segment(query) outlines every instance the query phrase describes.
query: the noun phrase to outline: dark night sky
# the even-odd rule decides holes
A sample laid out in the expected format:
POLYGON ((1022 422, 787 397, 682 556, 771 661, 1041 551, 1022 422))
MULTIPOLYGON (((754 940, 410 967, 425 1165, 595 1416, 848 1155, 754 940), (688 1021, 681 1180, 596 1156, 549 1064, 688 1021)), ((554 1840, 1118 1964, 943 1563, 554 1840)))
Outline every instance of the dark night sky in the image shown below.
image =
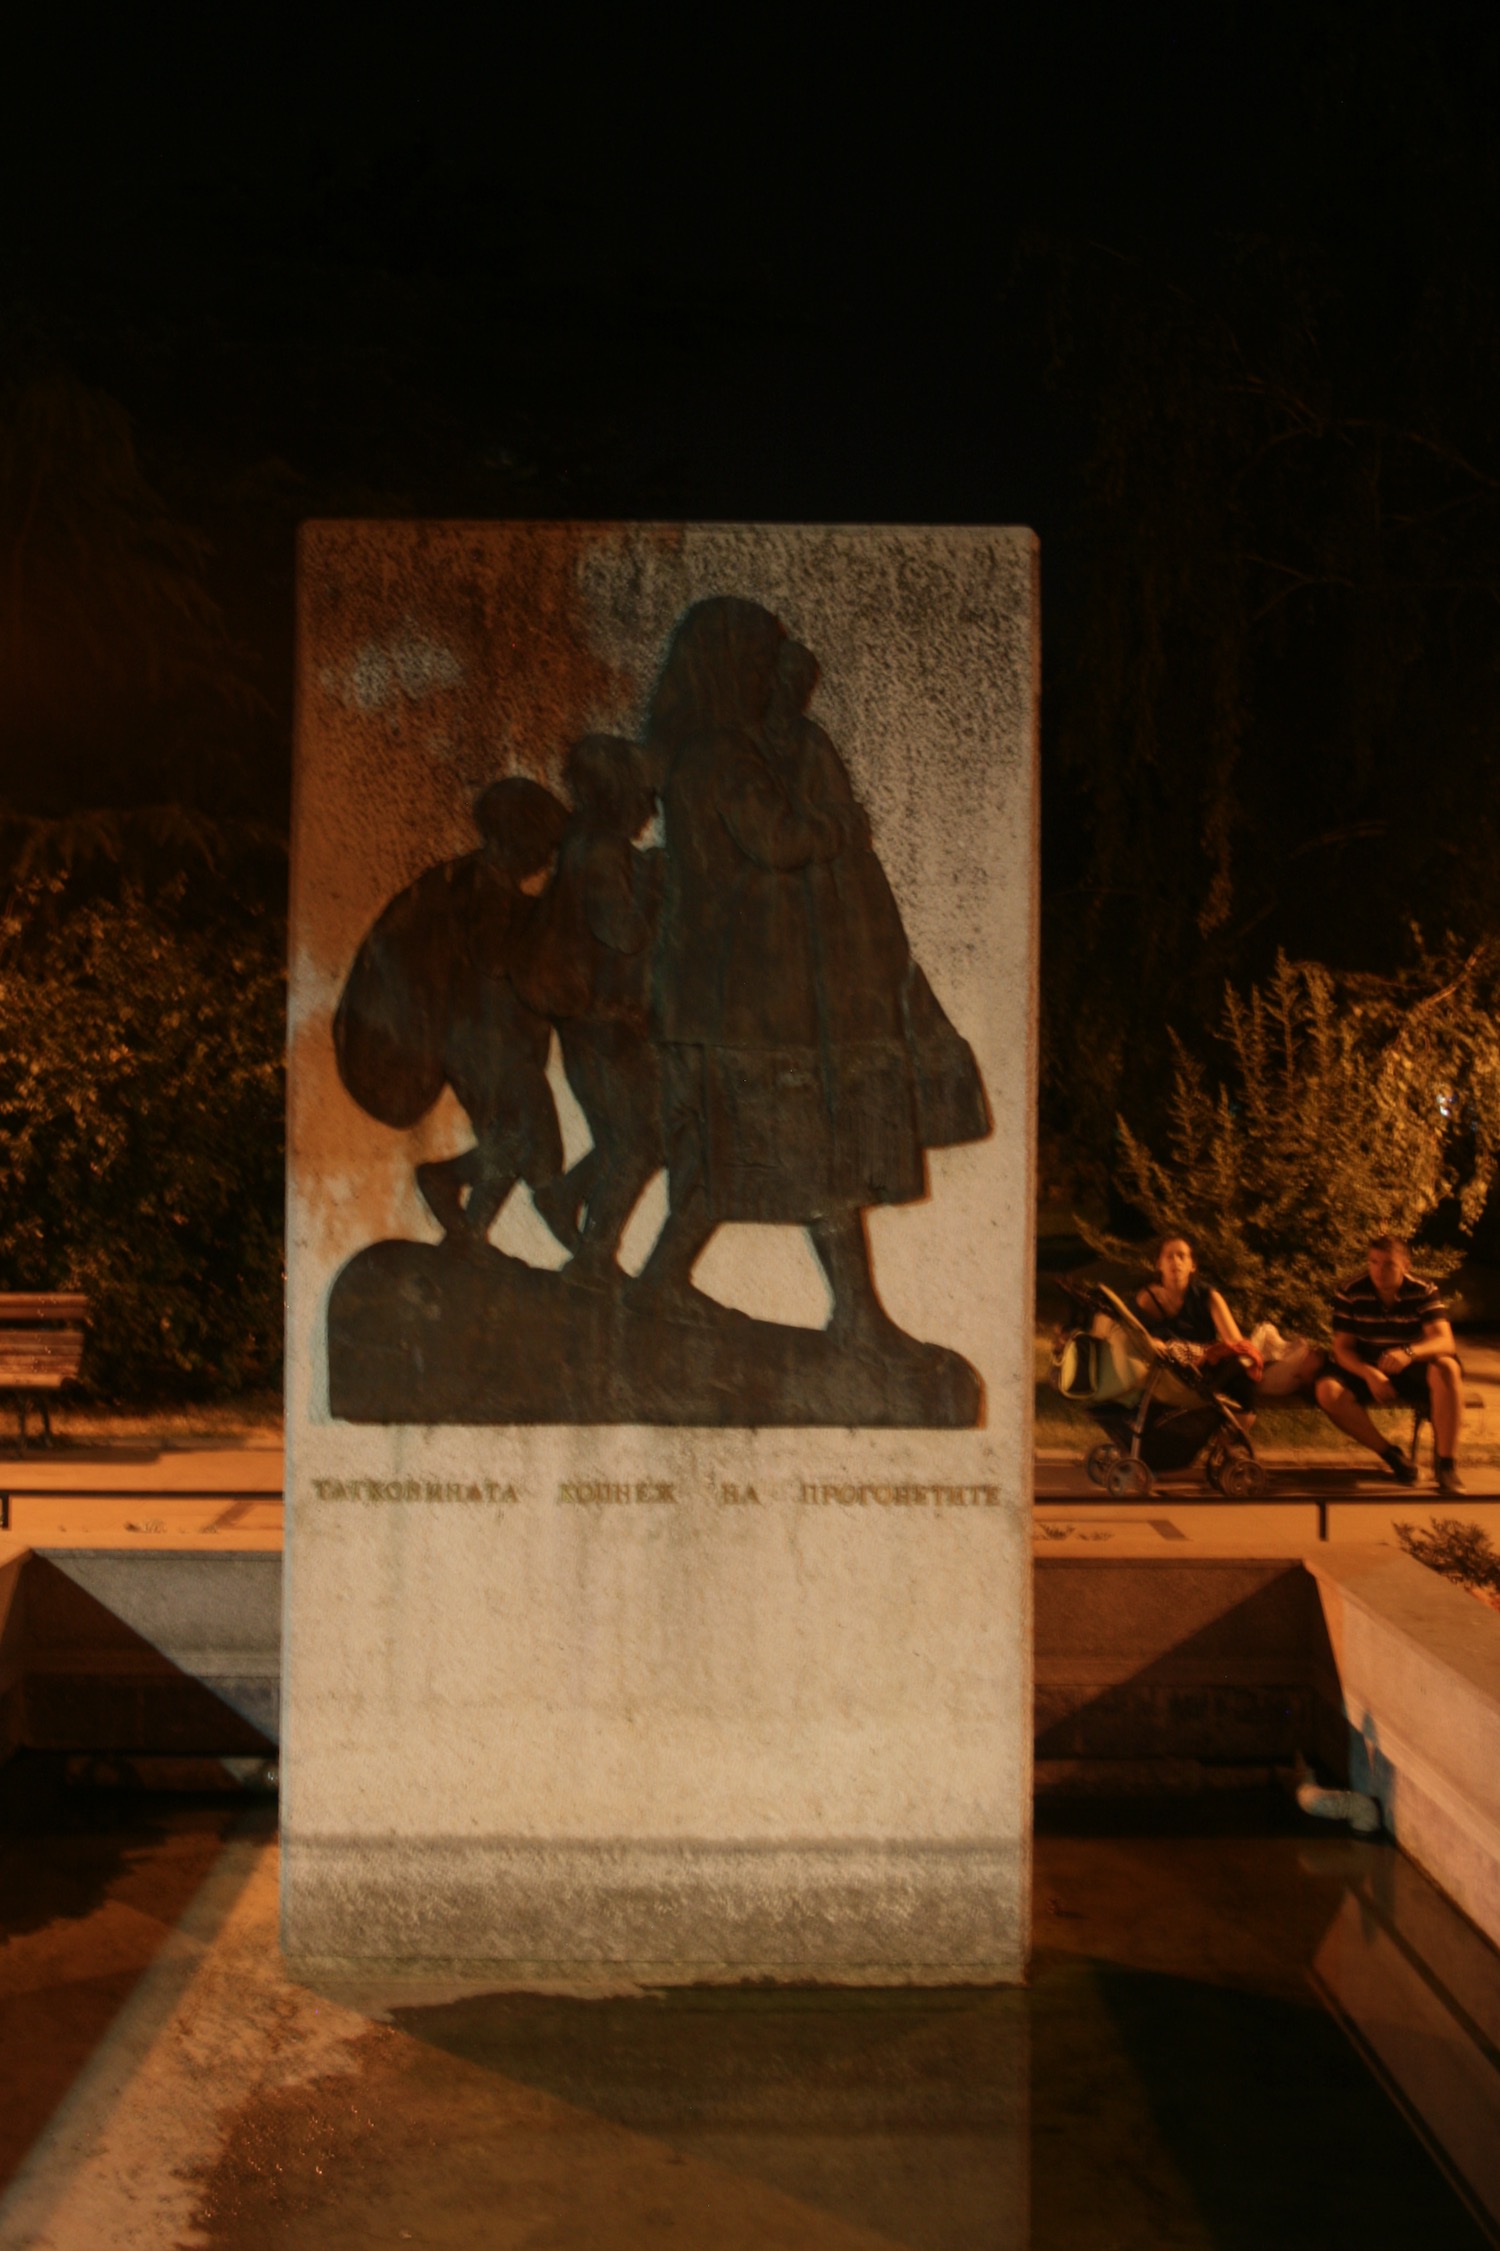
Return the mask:
POLYGON ((598 24, 548 11, 495 10, 481 32, 420 14, 271 39, 249 10, 171 42, 118 15, 82 44, 66 22, 53 28, 3 150, 11 288, 55 338, 165 435, 282 456, 317 481, 365 474, 439 505, 506 503, 482 476, 482 456, 541 451, 543 506, 780 515, 1050 520, 1066 502, 1068 436, 1050 427, 1039 344, 1008 294, 1018 241, 1036 230, 1194 257, 1222 231, 1287 230, 1328 242, 1351 267, 1389 247, 1409 168, 1443 163, 1444 105, 1456 93, 1484 118, 1496 47, 1483 9, 1262 7, 1002 9, 973 31, 914 10, 829 31, 764 14, 655 35, 638 11, 598 24), (1462 60, 1442 89, 1425 83, 1434 55, 1462 60), (377 431, 387 408, 409 426, 377 431))

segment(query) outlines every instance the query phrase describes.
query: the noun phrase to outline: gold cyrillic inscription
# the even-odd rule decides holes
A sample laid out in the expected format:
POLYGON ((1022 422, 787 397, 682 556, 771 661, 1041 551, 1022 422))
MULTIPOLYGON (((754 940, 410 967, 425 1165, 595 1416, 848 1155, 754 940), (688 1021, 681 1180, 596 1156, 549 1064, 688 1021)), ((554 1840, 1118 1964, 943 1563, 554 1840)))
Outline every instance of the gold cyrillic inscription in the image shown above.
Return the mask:
POLYGON ((513 1484, 502 1484, 495 1480, 372 1479, 362 1478, 345 1479, 315 1478, 311 1481, 315 1495, 322 1500, 461 1502, 518 1503, 519 1495, 513 1484))
POLYGON ((855 1507, 930 1507, 936 1509, 960 1507, 997 1507, 1001 1505, 1000 1487, 988 1484, 961 1485, 900 1483, 880 1484, 802 1482, 799 1491, 800 1502, 809 1505, 855 1507))
POLYGON ((600 1481, 573 1481, 560 1484, 557 1490, 558 1503, 584 1505, 607 1504, 621 1505, 675 1503, 677 1496, 673 1484, 642 1480, 634 1483, 600 1481))

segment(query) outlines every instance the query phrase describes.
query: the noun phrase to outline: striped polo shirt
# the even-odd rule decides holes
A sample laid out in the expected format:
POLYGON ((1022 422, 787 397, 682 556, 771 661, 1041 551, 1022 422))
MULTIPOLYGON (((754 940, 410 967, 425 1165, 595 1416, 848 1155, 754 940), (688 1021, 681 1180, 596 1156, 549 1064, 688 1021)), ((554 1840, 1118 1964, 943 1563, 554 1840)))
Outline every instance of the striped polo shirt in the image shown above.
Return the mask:
POLYGON ((1421 1341, 1427 1324, 1448 1318, 1448 1309, 1435 1285, 1409 1273, 1401 1281, 1394 1303, 1387 1307, 1367 1272, 1341 1285, 1334 1299, 1332 1323, 1335 1334, 1351 1336, 1357 1356, 1374 1365, 1386 1351, 1408 1349, 1421 1341))

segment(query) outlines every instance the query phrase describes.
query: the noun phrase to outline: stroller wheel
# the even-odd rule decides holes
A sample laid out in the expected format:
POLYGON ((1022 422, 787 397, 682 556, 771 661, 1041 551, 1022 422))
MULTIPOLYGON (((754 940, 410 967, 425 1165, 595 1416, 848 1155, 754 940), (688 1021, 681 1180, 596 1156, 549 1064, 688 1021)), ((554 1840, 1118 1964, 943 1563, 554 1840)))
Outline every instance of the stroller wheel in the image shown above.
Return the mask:
POLYGON ((1147 1497, 1153 1491, 1154 1481, 1150 1468, 1137 1457, 1122 1456, 1110 1467, 1106 1480, 1106 1489, 1110 1497, 1119 1500, 1147 1497))
POLYGON ((1228 1499, 1240 1501, 1252 1499, 1264 1491, 1267 1483, 1266 1474, 1261 1464, 1250 1454, 1236 1452, 1223 1467, 1219 1480, 1220 1488, 1228 1499))
POLYGON ((1106 1442, 1095 1446, 1088 1454, 1084 1465, 1090 1481, 1102 1487, 1106 1485, 1110 1469, 1120 1457, 1118 1447, 1111 1443, 1106 1442))

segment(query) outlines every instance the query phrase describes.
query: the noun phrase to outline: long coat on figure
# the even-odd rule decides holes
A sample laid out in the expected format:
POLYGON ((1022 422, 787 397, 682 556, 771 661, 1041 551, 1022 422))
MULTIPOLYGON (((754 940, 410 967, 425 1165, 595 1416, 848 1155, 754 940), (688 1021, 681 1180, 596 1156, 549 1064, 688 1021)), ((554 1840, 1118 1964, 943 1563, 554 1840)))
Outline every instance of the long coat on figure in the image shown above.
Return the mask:
POLYGON ((983 1137, 990 1124, 976 1065, 913 961, 901 919, 841 758, 826 733, 803 715, 817 667, 765 610, 729 599, 698 604, 679 627, 653 713, 655 747, 668 758, 663 800, 666 891, 653 985, 653 1031, 661 1044, 673 1196, 702 1195, 711 1220, 812 1224, 834 1213, 914 1200, 925 1194, 924 1148, 983 1137))

